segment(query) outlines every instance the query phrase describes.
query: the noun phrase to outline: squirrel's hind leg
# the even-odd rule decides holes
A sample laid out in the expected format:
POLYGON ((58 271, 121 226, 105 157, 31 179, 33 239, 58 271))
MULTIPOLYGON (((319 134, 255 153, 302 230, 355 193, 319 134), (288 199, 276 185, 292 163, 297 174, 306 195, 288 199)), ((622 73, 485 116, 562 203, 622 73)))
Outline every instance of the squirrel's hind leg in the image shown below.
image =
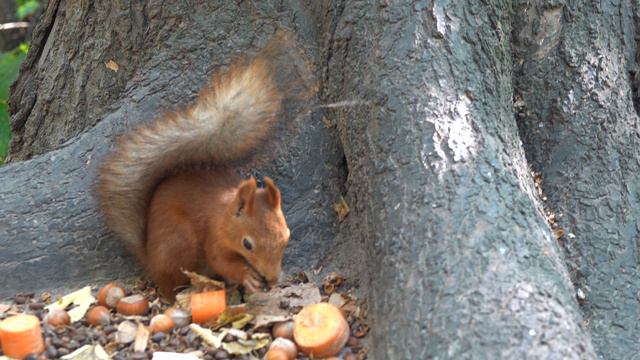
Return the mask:
POLYGON ((182 269, 192 271, 199 271, 204 265, 203 255, 200 250, 197 235, 192 223, 177 212, 165 209, 161 212, 150 212, 146 245, 146 269, 151 279, 159 288, 163 296, 173 299, 180 286, 189 284, 187 276, 183 274, 182 269))

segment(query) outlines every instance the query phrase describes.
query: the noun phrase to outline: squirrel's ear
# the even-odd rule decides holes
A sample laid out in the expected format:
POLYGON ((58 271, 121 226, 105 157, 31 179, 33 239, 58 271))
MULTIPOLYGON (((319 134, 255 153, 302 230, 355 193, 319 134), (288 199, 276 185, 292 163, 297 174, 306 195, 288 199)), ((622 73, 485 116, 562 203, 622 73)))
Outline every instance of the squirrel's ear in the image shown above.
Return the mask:
POLYGON ((265 186, 267 197, 267 201, 269 205, 273 208, 280 208, 281 204, 281 194, 279 190, 276 186, 271 178, 265 176, 264 179, 265 186))
POLYGON ((239 186, 238 191, 236 197, 237 215, 244 213, 248 215, 252 215, 254 211, 255 197, 256 189, 257 187, 256 180, 252 175, 249 179, 242 181, 239 186))

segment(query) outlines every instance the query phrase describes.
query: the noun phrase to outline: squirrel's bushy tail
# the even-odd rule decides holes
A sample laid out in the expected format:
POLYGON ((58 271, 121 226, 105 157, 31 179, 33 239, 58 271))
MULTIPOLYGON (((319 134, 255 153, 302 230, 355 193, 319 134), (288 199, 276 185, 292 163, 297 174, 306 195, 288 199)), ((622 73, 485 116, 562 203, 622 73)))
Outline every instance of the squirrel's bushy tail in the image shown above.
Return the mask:
POLYGON ((147 211, 153 190, 160 180, 173 171, 194 167, 247 165, 265 157, 264 147, 277 137, 277 133, 295 118, 305 106, 289 111, 282 111, 283 101, 301 104, 306 102, 314 91, 309 68, 288 33, 280 33, 255 56, 247 60, 241 60, 224 73, 214 75, 211 85, 203 90, 194 104, 184 110, 167 114, 124 135, 119 141, 116 152, 107 158, 99 173, 97 186, 98 200, 109 227, 123 240, 130 251, 143 259, 147 211))

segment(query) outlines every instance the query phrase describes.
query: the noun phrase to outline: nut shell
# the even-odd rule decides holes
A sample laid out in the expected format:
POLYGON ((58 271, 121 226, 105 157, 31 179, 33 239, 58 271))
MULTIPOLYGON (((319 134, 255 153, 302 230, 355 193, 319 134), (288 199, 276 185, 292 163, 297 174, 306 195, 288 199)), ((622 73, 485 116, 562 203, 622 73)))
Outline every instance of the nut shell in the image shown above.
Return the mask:
POLYGON ((189 325, 191 322, 191 315, 185 310, 177 307, 173 307, 166 310, 164 314, 170 317, 173 321, 176 327, 180 328, 189 325))
POLYGON ((165 314, 158 314, 151 319, 149 326, 150 330, 154 333, 159 332, 168 333, 174 328, 175 324, 171 317, 165 314))
POLYGON ((295 344, 291 340, 284 338, 279 337, 272 342, 270 346, 269 351, 276 350, 282 350, 286 355, 288 360, 292 360, 296 359, 297 353, 297 348, 295 344))
POLYGON ((91 308, 87 313, 86 317, 89 324, 95 326, 105 326, 111 323, 110 313, 109 309, 103 306, 99 305, 91 308))
POLYGON ((265 355, 264 359, 267 360, 289 360, 288 354, 284 350, 277 348, 273 349, 270 349, 265 355))
POLYGON ((283 321, 285 322, 280 322, 275 324, 273 327, 272 332, 273 338, 280 338, 278 337, 285 338, 291 340, 293 340, 293 321, 283 321))
POLYGON ((116 307, 118 313, 125 315, 143 315, 147 313, 149 305, 148 300, 143 296, 139 294, 135 294, 127 297, 121 298, 116 307))
POLYGON ((51 326, 57 327, 66 325, 70 324, 70 317, 66 311, 62 309, 56 309, 54 308, 46 315, 44 319, 47 324, 51 326))
POLYGON ((125 296, 125 292, 120 286, 115 283, 109 283, 100 289, 97 296, 98 304, 107 307, 111 308, 115 308, 118 304, 119 300, 125 296))

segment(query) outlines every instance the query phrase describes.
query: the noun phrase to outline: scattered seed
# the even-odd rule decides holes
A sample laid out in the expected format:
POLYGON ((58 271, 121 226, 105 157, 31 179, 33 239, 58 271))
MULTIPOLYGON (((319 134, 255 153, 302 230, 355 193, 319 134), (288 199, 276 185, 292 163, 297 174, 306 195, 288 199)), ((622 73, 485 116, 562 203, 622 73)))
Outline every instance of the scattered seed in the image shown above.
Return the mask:
POLYGON ((180 335, 185 336, 188 332, 189 334, 190 328, 189 326, 185 326, 181 328, 179 332, 180 335))
POLYGON ((229 358, 229 354, 223 350, 217 350, 215 354, 215 359, 227 359, 229 358))
MULTIPOLYGON (((114 360, 136 359, 141 360, 153 358, 153 352, 160 351, 195 354, 202 359, 214 360, 263 358, 269 346, 254 351, 250 356, 231 355, 224 350, 210 347, 189 328, 190 320, 189 312, 178 308, 172 310, 176 313, 167 312, 171 304, 158 300, 155 289, 146 282, 140 282, 137 289, 123 287, 125 294, 142 296, 149 300, 149 313, 145 316, 127 317, 112 310, 108 312, 112 323, 108 325, 90 326, 85 318, 62 327, 43 326, 42 331, 45 342, 45 351, 41 354, 27 359, 43 360, 60 358, 87 344, 100 344, 108 354, 112 354, 114 360), (133 344, 122 337, 128 331, 118 331, 125 322, 131 324, 131 331, 140 324, 145 327, 149 326, 151 317, 159 314, 166 314, 183 322, 171 330, 152 333, 144 351, 135 352, 133 344)), ((367 335, 369 329, 366 323, 366 304, 360 299, 356 299, 348 290, 351 284, 344 285, 344 279, 332 273, 321 286, 330 285, 334 289, 324 289, 326 294, 332 292, 337 296, 342 296, 345 304, 342 309, 350 324, 350 336, 346 347, 340 355, 341 359, 358 360, 366 359, 368 350, 358 338, 367 335)), ((31 314, 43 316, 45 304, 51 303, 52 295, 46 292, 37 297, 28 293, 15 294, 11 311, 24 311, 28 309, 31 314)), ((300 310, 303 306, 291 306, 292 300, 287 297, 275 303, 275 307, 285 310, 291 314, 300 310)), ((302 272, 291 278, 291 283, 278 285, 284 287, 310 281, 302 272)), ((224 342, 239 341, 235 336, 228 334, 223 338, 224 342)), ((251 337, 253 333, 251 328, 243 327, 238 330, 246 331, 251 337)), ((266 332, 275 331, 273 323, 265 328, 266 332)), ((7 311, 0 310, 0 320, 6 317, 7 311)))
POLYGON ((151 340, 152 338, 152 341, 157 343, 160 342, 165 339, 166 336, 165 333, 161 332, 156 332, 156 333, 152 335, 151 340))
POLYGON ((148 358, 146 353, 144 352, 135 352, 131 357, 131 359, 136 360, 145 360, 148 358))
POLYGON ((32 302, 34 303, 29 303, 28 307, 32 310, 41 310, 44 306, 44 304, 39 302, 32 302))

